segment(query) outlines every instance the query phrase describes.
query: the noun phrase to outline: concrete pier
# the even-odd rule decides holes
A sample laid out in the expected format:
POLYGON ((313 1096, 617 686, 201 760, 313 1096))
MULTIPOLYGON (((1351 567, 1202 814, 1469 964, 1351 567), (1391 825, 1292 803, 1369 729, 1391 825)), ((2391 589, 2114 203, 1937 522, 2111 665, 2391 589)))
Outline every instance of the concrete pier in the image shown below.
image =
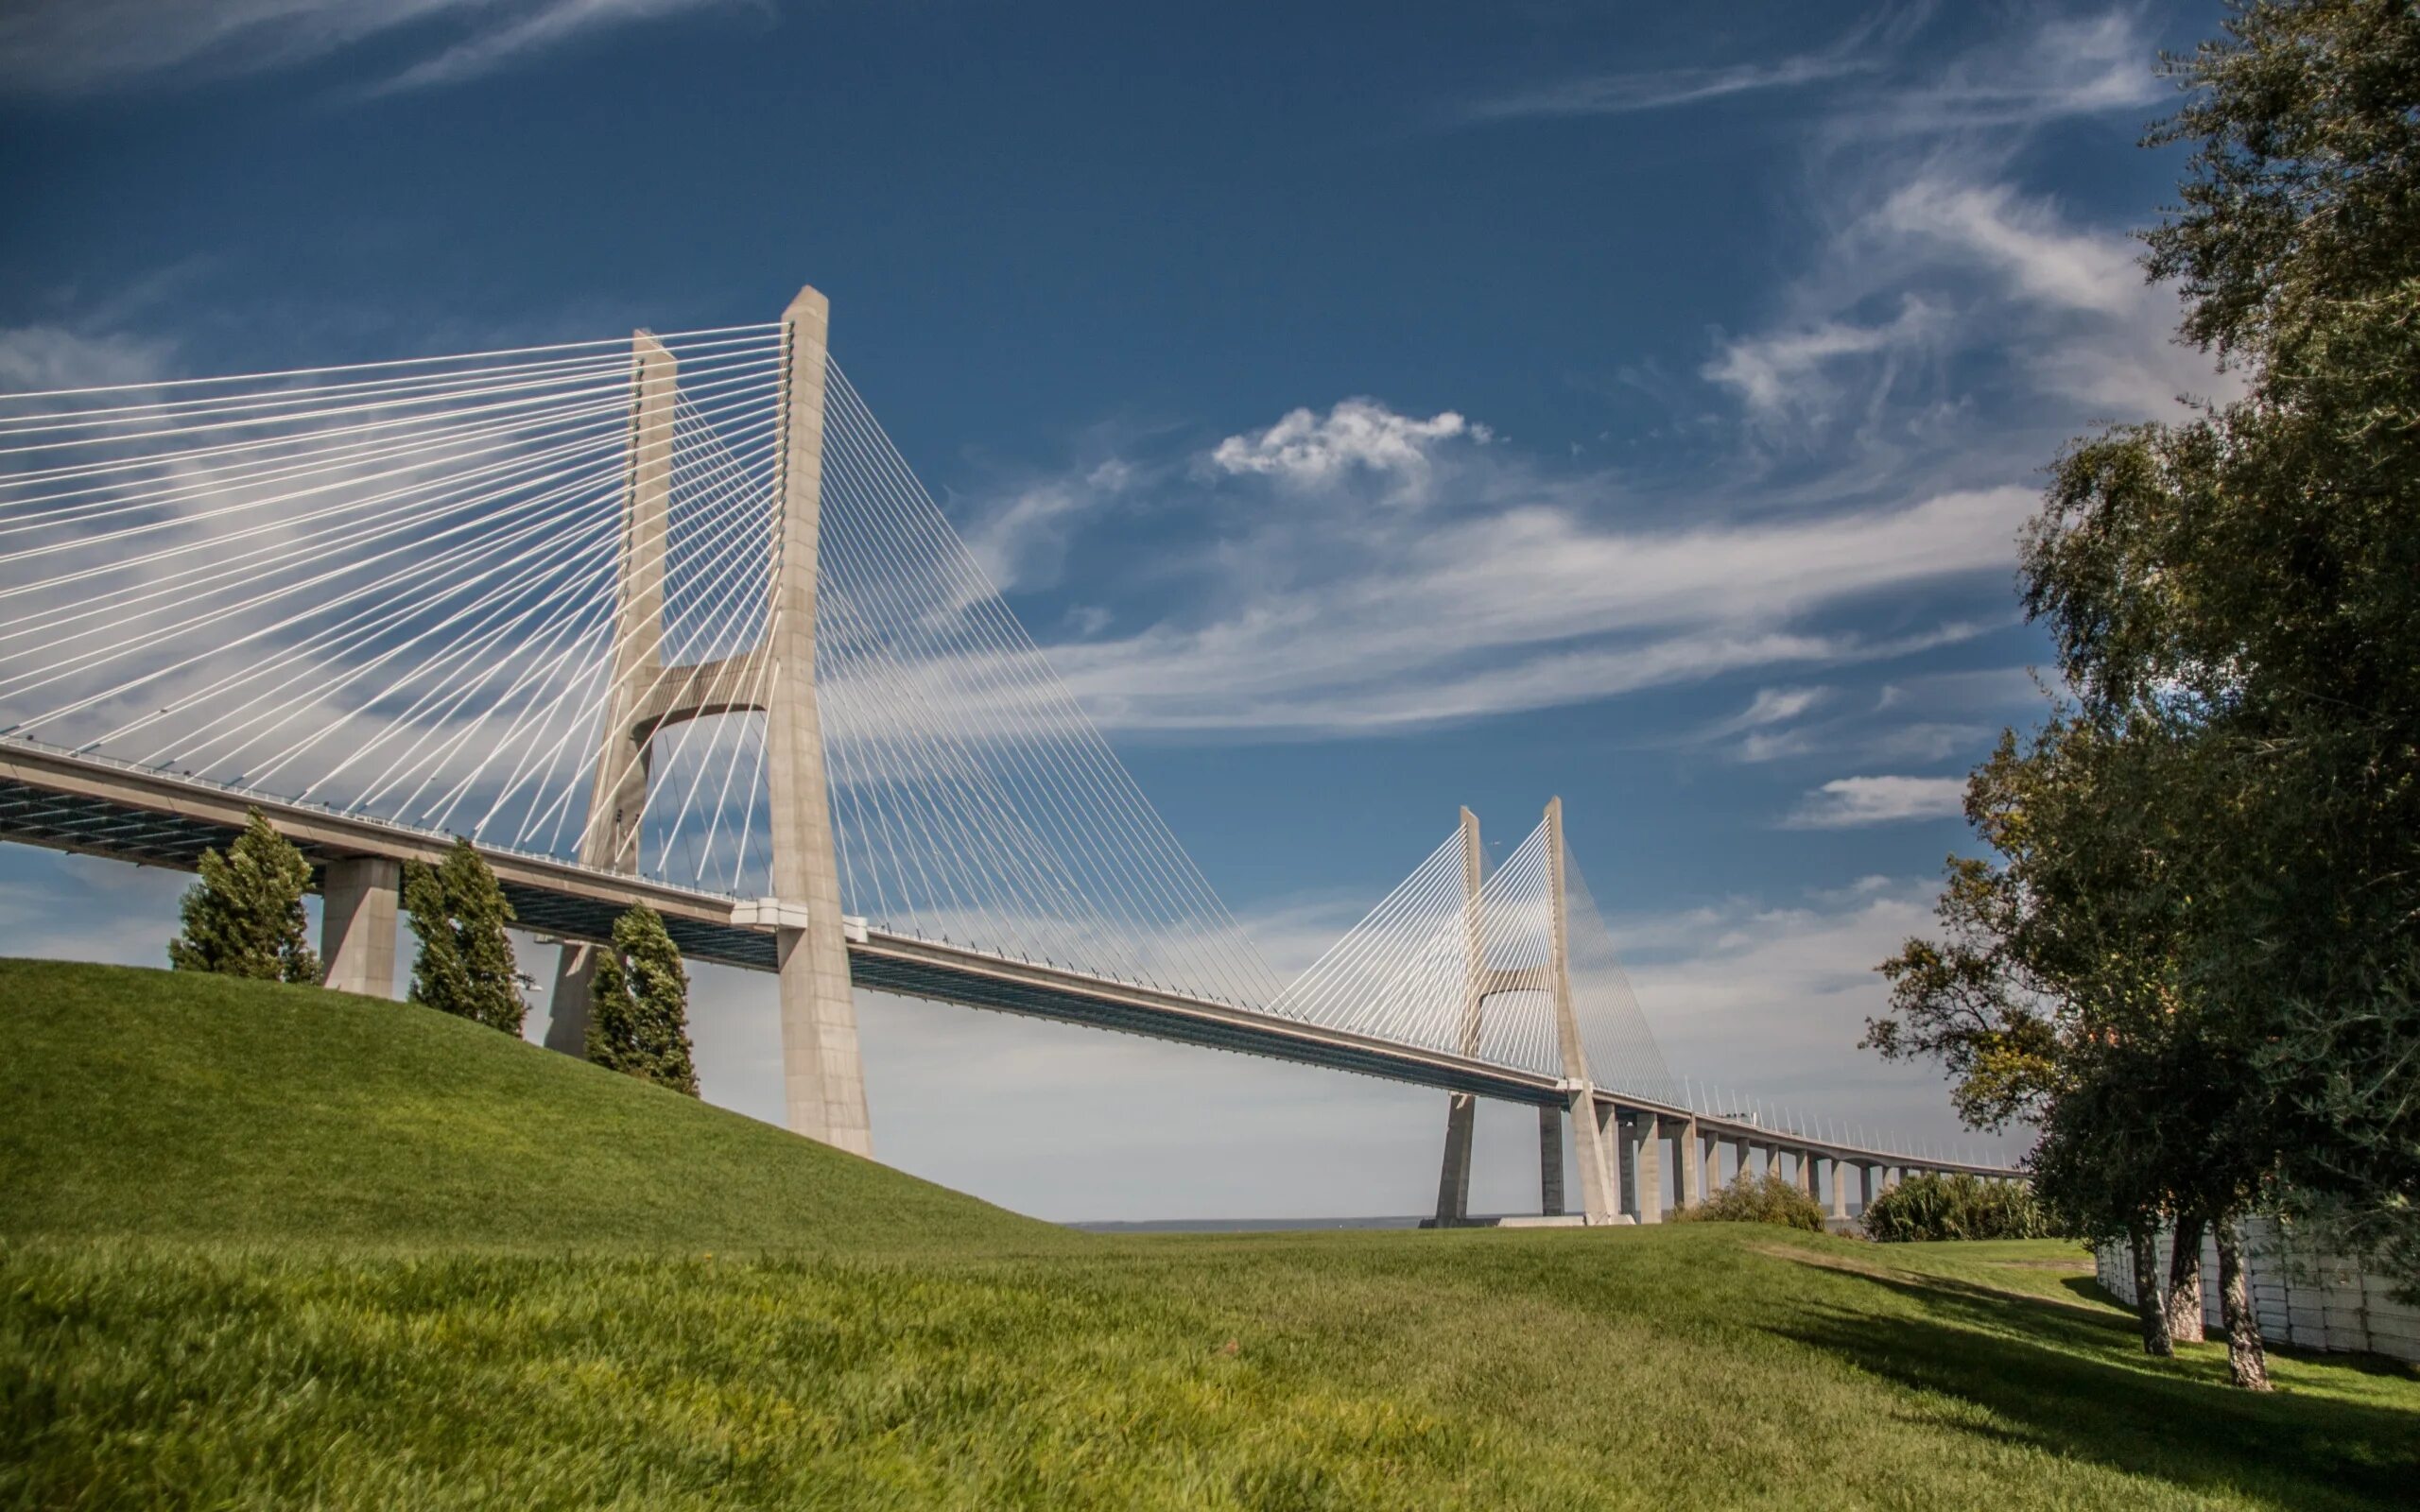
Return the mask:
POLYGON ((324 987, 337 990, 384 997, 393 997, 401 863, 387 857, 354 857, 330 863, 322 885, 323 906, 320 952, 324 987))
POLYGON ((1623 1113, 1625 1130, 1624 1146, 1630 1157, 1629 1188, 1629 1211, 1640 1225, 1663 1222, 1664 1188, 1662 1174, 1662 1135, 1660 1120, 1651 1112, 1634 1110, 1623 1113))
POLYGON ((1541 1213, 1546 1216, 1561 1216, 1564 1211, 1563 1141, 1564 1113, 1560 1108, 1543 1107, 1539 1108, 1541 1194, 1541 1213))
POLYGON ((1468 1093, 1450 1093, 1445 1141, 1435 1219, 1439 1227, 1449 1227, 1467 1221, 1472 1146, 1475 1123, 1476 1097, 1468 1093))

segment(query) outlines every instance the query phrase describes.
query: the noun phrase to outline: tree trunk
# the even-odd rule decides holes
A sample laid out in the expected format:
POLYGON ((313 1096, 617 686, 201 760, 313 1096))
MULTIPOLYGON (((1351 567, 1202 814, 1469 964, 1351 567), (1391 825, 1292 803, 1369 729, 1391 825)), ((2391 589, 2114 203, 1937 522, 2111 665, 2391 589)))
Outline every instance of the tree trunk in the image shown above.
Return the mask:
POLYGON ((2231 1375, 2235 1384, 2258 1392, 2271 1389, 2257 1315, 2253 1306, 2247 1277, 2242 1265, 2238 1235, 2232 1222, 2221 1221, 2214 1226, 2218 1256, 2222 1322, 2227 1333, 2231 1375))
POLYGON ((2204 1331, 2201 1261, 2205 1221, 2200 1213, 2184 1211, 2177 1215, 2169 1265, 2166 1310, 2169 1331, 2172 1342, 2204 1342, 2204 1331))
POLYGON ((2174 1352, 2160 1295, 2158 1271, 2152 1228, 2139 1222, 2128 1229, 2136 1299, 2136 1306, 2145 1351, 2154 1356, 2169 1356, 2174 1352))

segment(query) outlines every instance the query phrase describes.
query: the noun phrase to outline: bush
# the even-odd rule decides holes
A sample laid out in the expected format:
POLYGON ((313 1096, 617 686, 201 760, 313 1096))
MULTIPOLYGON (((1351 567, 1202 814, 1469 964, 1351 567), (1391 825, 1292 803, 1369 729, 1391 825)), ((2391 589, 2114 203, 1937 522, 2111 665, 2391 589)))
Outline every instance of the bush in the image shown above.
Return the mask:
POLYGON ((1775 1176, 1741 1176, 1727 1187, 1718 1190, 1707 1203, 1684 1210, 1677 1216, 1683 1220, 1772 1224, 1815 1232, 1825 1230, 1824 1213, 1811 1195, 1775 1176))
POLYGON ((1924 1175, 1910 1178, 1885 1193, 1865 1209, 1862 1220, 1867 1238, 1881 1242, 2048 1238, 2060 1236, 2057 1228, 2029 1184, 1986 1182, 1975 1177, 1924 1175))

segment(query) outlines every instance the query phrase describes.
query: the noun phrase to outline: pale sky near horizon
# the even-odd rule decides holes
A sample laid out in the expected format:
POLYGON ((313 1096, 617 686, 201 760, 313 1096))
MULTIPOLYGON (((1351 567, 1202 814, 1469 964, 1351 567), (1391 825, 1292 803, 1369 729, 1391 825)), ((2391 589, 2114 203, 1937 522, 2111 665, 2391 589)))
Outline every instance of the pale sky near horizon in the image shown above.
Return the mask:
MULTIPOLYGON (((2104 422, 2167 415, 2227 381, 2173 340, 2174 296, 2144 283, 2131 236, 2172 198, 2180 155, 2135 146, 2170 99, 2154 60, 2215 28, 2215 5, 1738 6, 1716 20, 1646 5, 1301 7, 626 0, 25 0, 0 18, 0 168, 20 212, 0 228, 0 391, 379 358, 769 319, 804 281, 832 297, 834 351, 1185 848, 1281 973, 1300 969, 1444 838, 1467 802, 1501 853, 1561 794, 1572 838, 1674 1072, 1828 1117, 2008 1154, 2022 1146, 1958 1132, 1936 1072, 1883 1065, 1854 1043, 1885 995, 1872 966, 1927 922, 1945 854, 1968 848, 1959 790, 2000 730, 2040 718, 2042 644, 2014 600, 2014 535, 2062 442, 2104 422)), ((860 1000, 877 1154, 921 1175, 1052 1219, 1412 1213, 1434 1202, 1443 1094, 959 1007, 860 1000)), ((0 952, 160 964, 185 877, 0 846, 0 952)), ((693 1018, 707 1096, 763 1118, 781 1108, 770 981, 700 969, 693 1018)), ((1481 1119, 1476 1208, 1535 1207, 1533 1115, 1492 1107, 1481 1119)))

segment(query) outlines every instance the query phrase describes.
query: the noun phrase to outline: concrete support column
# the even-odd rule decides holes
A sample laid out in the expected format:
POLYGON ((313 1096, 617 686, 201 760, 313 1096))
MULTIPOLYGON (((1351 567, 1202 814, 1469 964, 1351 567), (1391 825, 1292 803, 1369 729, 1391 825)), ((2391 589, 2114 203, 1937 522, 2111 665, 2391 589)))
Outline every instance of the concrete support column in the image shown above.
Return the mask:
MULTIPOLYGON (((1465 806, 1459 815, 1463 864, 1463 945, 1465 984, 1460 1043, 1461 1055, 1476 1059, 1480 1050, 1485 972, 1481 907, 1482 854, 1477 816, 1465 806)), ((1449 1094, 1447 1127, 1436 1217, 1439 1228, 1466 1222, 1475 1118, 1475 1097, 1468 1093, 1449 1094)))
POLYGON ((815 682, 816 622, 828 303, 821 292, 806 287, 788 306, 782 318, 782 391, 786 397, 780 438, 781 548, 773 583, 767 765, 774 897, 806 909, 804 927, 777 932, 786 1100, 791 1129, 856 1154, 872 1155, 871 1132, 848 963, 815 682))
POLYGON ((401 864, 386 857, 354 857, 329 863, 322 885, 323 909, 320 950, 324 986, 332 989, 382 997, 393 997, 401 864))
POLYGON ((1685 1211, 1702 1205, 1705 1200, 1703 1182, 1703 1160, 1708 1142, 1702 1142, 1698 1122, 1693 1118, 1678 1125, 1675 1134, 1680 1167, 1675 1204, 1676 1211, 1685 1211))
POLYGON ((1834 1156, 1825 1161, 1829 1181, 1827 1214, 1833 1219, 1845 1222, 1849 1215, 1847 1206, 1847 1177, 1849 1165, 1834 1156))
POLYGON ((1560 1216, 1564 1211, 1563 1143, 1564 1110, 1551 1106, 1539 1108, 1541 1191, 1541 1212, 1547 1216, 1560 1216))
POLYGON ((1618 1166, 1607 1139, 1605 1126, 1611 1108, 1599 1109, 1576 1020, 1568 966, 1568 937, 1561 800, 1558 796, 1547 804, 1550 947, 1549 982, 1560 1057, 1573 1121, 1573 1135, 1583 1214, 1591 1224, 1610 1222, 1619 1211, 1618 1166))
POLYGON ((1633 1162, 1634 1185, 1631 1193, 1632 1210, 1639 1224, 1657 1224, 1663 1221, 1664 1187, 1662 1177, 1662 1132, 1660 1121, 1652 1112, 1640 1111, 1634 1116, 1634 1152, 1633 1162))
POLYGON ((1814 1158, 1809 1151, 1801 1148, 1794 1152, 1793 1180, 1797 1189, 1810 1196, 1814 1194, 1813 1163, 1814 1158))
POLYGON ((1610 1223, 1622 1211, 1621 1178, 1616 1145, 1616 1131, 1611 1127, 1615 1108, 1599 1101, 1592 1087, 1583 1084, 1573 1095, 1570 1108, 1583 1216, 1592 1224, 1610 1223))
POLYGON ((1467 1219, 1471 1157, 1475 1120, 1475 1097, 1468 1093, 1449 1093, 1448 1118, 1435 1223, 1441 1228, 1461 1223, 1467 1219))
POLYGON ((1761 1158, 1760 1174, 1767 1178, 1777 1178, 1781 1176, 1782 1151, 1778 1145, 1769 1143, 1761 1147, 1760 1154, 1761 1158))
POLYGON ((1607 1136, 1614 1161, 1616 1197, 1615 1208, 1617 1212, 1635 1217, 1635 1196, 1637 1190, 1637 1133, 1635 1116, 1632 1110, 1616 1107, 1612 1111, 1607 1136))

